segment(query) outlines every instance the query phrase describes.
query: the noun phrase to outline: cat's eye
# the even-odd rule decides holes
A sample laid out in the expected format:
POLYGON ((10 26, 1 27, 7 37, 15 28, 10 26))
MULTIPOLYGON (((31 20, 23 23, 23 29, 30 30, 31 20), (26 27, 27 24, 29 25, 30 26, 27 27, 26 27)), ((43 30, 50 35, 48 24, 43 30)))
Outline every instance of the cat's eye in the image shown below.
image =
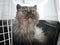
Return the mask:
POLYGON ((33 12, 37 10, 34 9, 31 9, 33 12))
POLYGON ((24 15, 25 14, 27 13, 27 10, 24 10, 22 11, 24 15))
POLYGON ((28 10, 23 10, 26 11, 28 10))
POLYGON ((35 11, 36 10, 32 10, 33 14, 35 11))

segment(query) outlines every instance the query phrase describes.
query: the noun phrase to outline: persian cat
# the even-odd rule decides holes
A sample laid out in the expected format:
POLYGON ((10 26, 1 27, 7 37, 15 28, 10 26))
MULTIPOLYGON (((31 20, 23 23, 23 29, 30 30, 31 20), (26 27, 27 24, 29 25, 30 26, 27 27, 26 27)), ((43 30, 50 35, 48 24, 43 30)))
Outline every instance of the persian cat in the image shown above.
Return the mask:
MULTIPOLYGON (((37 12, 37 8, 36 5, 30 7, 26 6, 22 6, 18 4, 17 4, 16 8, 17 8, 16 18, 14 23, 13 26, 13 39, 14 41, 19 43, 19 45, 43 45, 44 41, 45 43, 46 38, 45 34, 43 32, 42 28, 37 27, 37 25, 39 21, 39 16, 37 12)), ((14 43, 14 42, 13 41, 13 43, 14 43)))

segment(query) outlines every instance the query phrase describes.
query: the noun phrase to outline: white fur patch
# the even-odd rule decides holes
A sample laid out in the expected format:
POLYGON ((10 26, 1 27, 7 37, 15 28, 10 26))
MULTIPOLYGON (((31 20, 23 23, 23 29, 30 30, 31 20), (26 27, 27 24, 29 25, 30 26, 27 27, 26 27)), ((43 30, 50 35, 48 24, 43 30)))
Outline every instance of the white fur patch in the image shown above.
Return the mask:
POLYGON ((37 28, 34 30, 36 30, 35 33, 34 38, 39 41, 41 42, 45 42, 46 37, 43 32, 42 28, 35 27, 37 28))

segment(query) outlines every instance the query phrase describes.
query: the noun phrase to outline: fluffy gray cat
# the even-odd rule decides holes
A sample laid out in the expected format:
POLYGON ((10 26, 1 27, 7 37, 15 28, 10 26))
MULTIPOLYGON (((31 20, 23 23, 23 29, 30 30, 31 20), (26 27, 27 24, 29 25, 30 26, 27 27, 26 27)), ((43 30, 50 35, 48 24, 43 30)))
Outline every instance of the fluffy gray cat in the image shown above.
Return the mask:
MULTIPOLYGON (((32 43, 34 41, 36 42, 36 41, 39 42, 39 45, 41 45, 41 43, 45 43, 46 40, 46 36, 44 35, 42 28, 40 28, 36 26, 38 23, 40 21, 38 19, 39 19, 39 16, 37 12, 37 8, 36 5, 31 7, 27 7, 27 6, 21 6, 21 5, 17 4, 17 13, 16 13, 16 18, 14 24, 13 24, 13 40, 15 40, 16 42, 19 42, 19 43, 24 43, 24 44, 22 44, 22 45, 32 45, 32 43), (27 43, 29 43, 27 44, 27 43)), ((20 44, 21 45, 21 44, 20 44)), ((38 45, 38 44, 37 45, 38 45)))

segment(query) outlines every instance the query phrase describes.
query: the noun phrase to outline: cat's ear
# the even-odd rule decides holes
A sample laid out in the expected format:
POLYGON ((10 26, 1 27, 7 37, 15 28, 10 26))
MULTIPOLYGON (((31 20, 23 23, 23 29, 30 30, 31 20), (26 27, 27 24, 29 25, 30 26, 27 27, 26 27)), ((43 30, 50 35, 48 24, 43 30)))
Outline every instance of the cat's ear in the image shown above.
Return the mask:
POLYGON ((34 8, 37 9, 37 5, 34 5, 34 8))
POLYGON ((17 4, 16 6, 17 12, 21 7, 21 5, 17 4))

